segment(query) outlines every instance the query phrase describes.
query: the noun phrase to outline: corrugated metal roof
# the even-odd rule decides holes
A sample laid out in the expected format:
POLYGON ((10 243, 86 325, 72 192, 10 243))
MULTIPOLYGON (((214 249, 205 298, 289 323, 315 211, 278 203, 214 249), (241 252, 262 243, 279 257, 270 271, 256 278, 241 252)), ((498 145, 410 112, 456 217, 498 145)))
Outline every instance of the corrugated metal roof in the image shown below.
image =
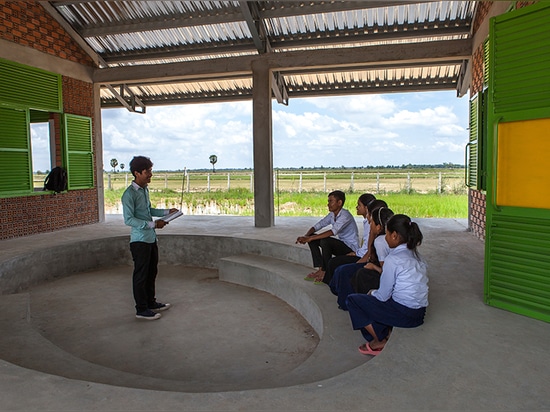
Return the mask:
MULTIPOLYGON (((54 8, 95 52, 104 67, 149 66, 156 68, 163 64, 208 61, 245 58, 273 53, 278 54, 296 52, 343 50, 385 45, 423 44, 418 51, 436 41, 453 41, 469 38, 476 3, 471 1, 449 1, 417 2, 396 1, 266 1, 250 2, 228 1, 67 1, 51 2, 54 8)), ((426 60, 422 66, 387 63, 385 67, 361 67, 360 62, 349 68, 294 68, 291 63, 288 70, 281 70, 279 77, 286 86, 289 96, 352 92, 375 92, 456 88, 462 61, 426 60)), ((227 79, 211 78, 163 82, 156 78, 127 85, 127 89, 145 104, 164 104, 221 99, 251 98, 252 75, 232 74, 229 69, 227 79)), ((104 106, 121 105, 113 92, 121 85, 111 84, 114 88, 102 88, 102 102, 104 106)))

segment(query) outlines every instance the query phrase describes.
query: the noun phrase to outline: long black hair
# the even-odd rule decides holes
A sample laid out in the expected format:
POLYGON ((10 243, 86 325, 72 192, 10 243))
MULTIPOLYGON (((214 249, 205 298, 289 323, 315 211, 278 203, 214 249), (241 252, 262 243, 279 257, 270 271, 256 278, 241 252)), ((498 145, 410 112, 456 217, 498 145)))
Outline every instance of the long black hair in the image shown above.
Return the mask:
POLYGON ((366 207, 368 207, 369 204, 376 200, 375 196, 373 194, 369 193, 364 193, 359 197, 358 201, 366 207))
POLYGON ((389 220, 394 214, 392 210, 386 207, 380 207, 376 209, 371 213, 371 218, 375 225, 379 225, 383 228, 380 234, 384 234, 386 230, 386 225, 389 220))
POLYGON ((373 211, 381 207, 388 207, 387 203, 383 200, 379 199, 375 199, 375 200, 371 202, 367 205, 367 209, 370 215, 372 216, 373 211))
POLYGON ((410 219, 407 215, 401 214, 396 214, 390 218, 386 225, 387 232, 397 232, 403 241, 403 243, 406 243, 408 249, 412 250, 418 258, 417 247, 421 245, 423 238, 423 236, 418 225, 410 219))

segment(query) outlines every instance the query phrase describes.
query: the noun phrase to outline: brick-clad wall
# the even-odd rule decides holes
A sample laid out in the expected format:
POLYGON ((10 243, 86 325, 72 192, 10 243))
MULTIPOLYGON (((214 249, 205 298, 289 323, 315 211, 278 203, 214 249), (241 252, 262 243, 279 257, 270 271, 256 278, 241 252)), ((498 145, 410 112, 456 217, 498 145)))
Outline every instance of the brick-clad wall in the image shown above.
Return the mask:
MULTIPOLYGON (((23 197, 0 198, 0 239, 5 239, 58 230, 64 228, 99 222, 99 213, 97 189, 75 190, 57 194, 35 194, 23 197)), ((93 65, 92 59, 78 46, 55 20, 50 17, 37 2, 0 2, 0 38, 33 48, 58 57, 89 66, 93 65)), ((90 117, 95 129, 94 113, 93 84, 62 75, 63 112, 66 113, 90 117)), ((61 114, 52 114, 50 118, 54 120, 56 146, 55 151, 57 165, 62 166, 61 147, 61 114)))
POLYGON ((49 15, 38 2, 28 1, 2 1, 0 4, 0 38, 16 43, 36 49, 42 52, 75 62, 89 66, 93 66, 93 61, 65 31, 56 20, 49 15))
POLYGON ((482 240, 484 240, 486 235, 486 196, 483 192, 476 190, 469 190, 469 226, 472 233, 477 237, 482 240))
POLYGON ((46 194, 26 197, 6 198, 0 198, 0 239, 6 239, 53 231, 68 227, 94 223, 98 223, 97 198, 97 192, 93 190, 76 190, 58 194, 46 194))
POLYGON ((89 117, 93 117, 93 84, 85 82, 64 76, 62 77, 63 93, 63 111, 67 113, 89 117))
POLYGON ((493 4, 493 1, 479 1, 478 3, 477 1, 477 6, 475 18, 473 24, 473 32, 476 33, 482 23, 485 19, 488 14, 489 11, 493 4))

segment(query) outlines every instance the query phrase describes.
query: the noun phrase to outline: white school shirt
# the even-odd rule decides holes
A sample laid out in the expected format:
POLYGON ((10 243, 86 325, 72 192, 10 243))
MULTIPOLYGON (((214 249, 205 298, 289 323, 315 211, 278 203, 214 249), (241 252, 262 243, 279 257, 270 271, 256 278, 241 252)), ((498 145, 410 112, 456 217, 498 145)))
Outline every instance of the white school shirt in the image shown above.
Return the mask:
POLYGON ((417 259, 413 251, 407 248, 406 244, 402 244, 391 250, 384 263, 383 269, 380 280, 380 287, 372 292, 372 296, 374 296, 381 301, 386 301, 392 298, 397 302, 412 309, 416 309, 428 306, 428 288, 427 265, 423 260, 417 259))
POLYGON ((370 231, 370 224, 368 220, 369 219, 364 219, 363 224, 363 237, 362 244, 360 248, 356 250, 356 256, 360 257, 361 258, 367 254, 368 250, 370 231))
POLYGON ((374 247, 376 251, 376 255, 379 261, 380 262, 384 262, 391 250, 385 238, 385 234, 380 234, 382 235, 377 236, 374 241, 374 247))
POLYGON ((315 232, 327 226, 332 225, 331 229, 335 237, 336 237, 347 245, 352 251, 356 251, 359 247, 358 240, 358 229, 353 215, 346 209, 341 209, 336 216, 331 212, 313 226, 315 232))

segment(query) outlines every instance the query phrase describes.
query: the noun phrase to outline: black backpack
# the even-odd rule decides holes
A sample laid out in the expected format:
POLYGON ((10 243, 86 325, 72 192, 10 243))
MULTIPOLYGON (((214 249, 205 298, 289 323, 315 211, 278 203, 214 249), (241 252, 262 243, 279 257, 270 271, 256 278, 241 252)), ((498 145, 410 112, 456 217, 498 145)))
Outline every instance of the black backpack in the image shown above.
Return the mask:
POLYGON ((44 182, 44 190, 49 190, 54 191, 58 193, 67 190, 67 173, 64 168, 58 167, 54 167, 47 176, 44 182))

